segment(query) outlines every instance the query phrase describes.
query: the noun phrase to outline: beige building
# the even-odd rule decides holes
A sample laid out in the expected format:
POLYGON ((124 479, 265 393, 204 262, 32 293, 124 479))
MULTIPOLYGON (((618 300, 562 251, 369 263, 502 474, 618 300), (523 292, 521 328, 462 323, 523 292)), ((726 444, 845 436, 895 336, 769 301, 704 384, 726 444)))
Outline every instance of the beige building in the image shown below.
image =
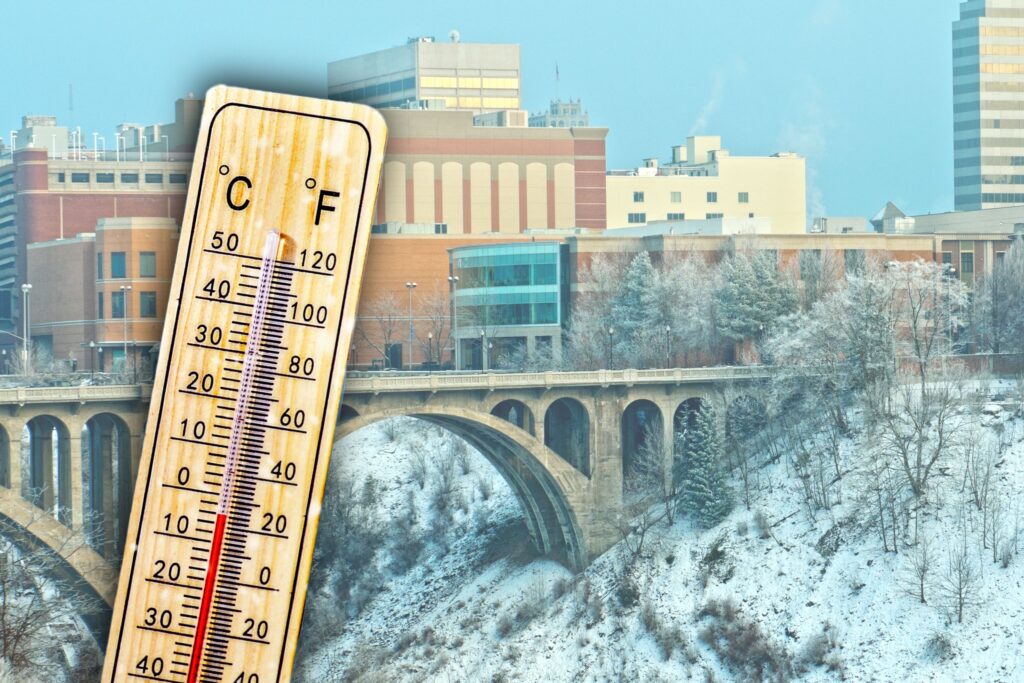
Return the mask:
POLYGON ((520 47, 514 44, 459 43, 457 32, 453 32, 449 42, 438 42, 432 37, 412 38, 404 45, 328 63, 328 95, 330 99, 362 103, 379 108, 407 107, 411 108, 468 110, 479 114, 499 110, 519 110, 521 105, 520 64, 520 47))
POLYGON ((388 141, 374 223, 376 233, 406 232, 401 225, 417 225, 416 233, 431 232, 422 228, 433 225, 435 234, 521 233, 528 229, 605 228, 605 128, 547 128, 475 126, 473 112, 388 109, 381 111, 388 123, 388 141))
POLYGON ((719 136, 690 136, 686 144, 672 147, 672 161, 661 165, 656 158, 646 159, 643 166, 632 170, 608 172, 607 181, 607 224, 609 228, 636 227, 655 221, 677 221, 725 219, 767 219, 773 234, 806 233, 806 159, 794 153, 782 152, 766 157, 735 157, 722 148, 719 136))

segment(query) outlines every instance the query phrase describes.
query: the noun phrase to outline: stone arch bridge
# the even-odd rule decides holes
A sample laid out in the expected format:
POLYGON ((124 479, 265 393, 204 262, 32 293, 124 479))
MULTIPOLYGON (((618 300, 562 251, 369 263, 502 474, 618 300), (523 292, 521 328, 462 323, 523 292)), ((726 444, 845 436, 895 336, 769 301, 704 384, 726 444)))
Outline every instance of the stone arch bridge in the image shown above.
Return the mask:
MULTIPOLYGON (((720 422, 724 421, 729 404, 749 386, 769 376, 762 367, 724 367, 720 368, 523 373, 458 374, 355 373, 347 379, 336 440, 376 421, 396 416, 412 416, 446 428, 472 443, 508 482, 523 509, 529 531, 538 549, 579 570, 620 539, 615 519, 623 512, 624 473, 652 432, 671 445, 676 430, 698 400, 713 404, 720 422)), ((661 448, 664 477, 671 477, 672 447, 661 448)))
MULTIPOLYGON (((347 379, 335 440, 368 425, 394 416, 411 416, 436 424, 466 439, 480 451, 511 486, 523 510, 531 536, 538 549, 579 570, 619 539, 614 522, 623 509, 623 471, 652 430, 659 431, 670 444, 675 427, 695 400, 710 401, 723 419, 731 396, 767 375, 762 367, 569 372, 461 374, 352 373, 347 379)), ((0 388, 0 528, 59 553, 69 570, 110 605, 116 592, 116 560, 121 555, 149 406, 149 385, 0 388)), ((665 449, 664 472, 670 473, 671 449, 665 449)))

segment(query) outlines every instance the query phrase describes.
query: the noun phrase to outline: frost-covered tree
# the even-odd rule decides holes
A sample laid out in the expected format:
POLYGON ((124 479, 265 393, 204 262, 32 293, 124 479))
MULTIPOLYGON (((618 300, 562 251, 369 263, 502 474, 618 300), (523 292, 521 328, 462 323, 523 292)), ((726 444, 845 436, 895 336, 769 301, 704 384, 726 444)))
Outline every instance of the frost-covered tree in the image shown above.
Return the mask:
POLYGON ((791 278, 779 269, 775 253, 767 251, 758 251, 751 253, 741 252, 731 255, 722 262, 720 268, 720 284, 715 293, 718 314, 717 319, 719 332, 722 336, 735 342, 760 339, 779 318, 796 311, 798 304, 797 290, 791 278))
POLYGON ((1024 351, 1024 244, 1018 241, 994 265, 990 275, 980 278, 974 287, 971 319, 974 338, 980 348, 997 353, 1019 353, 1024 351))
POLYGON ((731 494, 726 483, 721 464, 721 450, 715 422, 714 410, 708 402, 701 402, 694 417, 693 426, 685 431, 682 438, 682 476, 681 499, 683 509, 693 515, 699 525, 705 528, 713 527, 728 515, 732 506, 731 494))

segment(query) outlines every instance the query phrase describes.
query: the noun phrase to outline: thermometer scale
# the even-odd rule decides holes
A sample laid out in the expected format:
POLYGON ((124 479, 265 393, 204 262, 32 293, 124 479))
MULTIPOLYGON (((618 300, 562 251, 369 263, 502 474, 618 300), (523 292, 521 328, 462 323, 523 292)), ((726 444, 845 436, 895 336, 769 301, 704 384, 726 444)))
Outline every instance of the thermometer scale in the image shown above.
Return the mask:
POLYGON ((217 86, 207 93, 165 325, 102 680, 176 683, 265 683, 287 681, 291 672, 344 375, 384 145, 385 126, 381 117, 368 107, 217 86))

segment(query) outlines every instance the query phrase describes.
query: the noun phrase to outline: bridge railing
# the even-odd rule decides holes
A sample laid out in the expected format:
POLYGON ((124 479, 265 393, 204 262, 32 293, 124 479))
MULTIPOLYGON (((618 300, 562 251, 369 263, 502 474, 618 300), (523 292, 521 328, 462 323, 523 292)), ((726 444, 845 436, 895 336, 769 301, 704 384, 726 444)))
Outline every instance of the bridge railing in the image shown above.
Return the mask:
POLYGON ((705 368, 677 368, 638 370, 634 369, 558 372, 554 371, 522 373, 438 373, 424 374, 384 373, 369 375, 364 373, 346 378, 345 391, 349 393, 483 389, 492 390, 506 388, 540 387, 593 386, 676 383, 681 384, 755 379, 769 376, 770 370, 763 366, 729 366, 705 368))
POLYGON ((0 404, 19 404, 69 402, 136 400, 148 398, 151 391, 151 385, 136 385, 96 385, 37 387, 18 387, 0 388, 0 404))

